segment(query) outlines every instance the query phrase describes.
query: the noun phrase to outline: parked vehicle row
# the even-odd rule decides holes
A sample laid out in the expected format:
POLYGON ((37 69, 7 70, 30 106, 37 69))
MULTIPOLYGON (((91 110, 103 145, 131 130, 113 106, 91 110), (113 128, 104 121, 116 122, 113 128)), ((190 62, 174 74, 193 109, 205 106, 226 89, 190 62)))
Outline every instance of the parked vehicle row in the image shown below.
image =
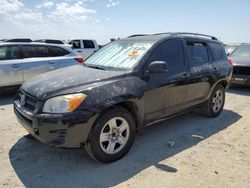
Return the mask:
POLYGON ((69 48, 63 45, 58 45, 41 43, 27 42, 6 42, 4 43, 0 43, 0 91, 7 90, 19 87, 23 82, 33 77, 42 73, 73 65, 77 65, 83 62, 83 58, 69 48))
POLYGON ((95 40, 79 39, 74 39, 69 42, 70 45, 72 45, 72 49, 76 52, 78 53, 85 59, 87 58, 98 50, 99 50, 99 47, 96 41, 95 40))
POLYGON ((94 40, 86 39, 73 39, 66 43, 60 40, 50 39, 42 39, 32 40, 28 38, 17 38, 15 39, 4 40, 0 41, 1 42, 36 42, 40 43, 57 44, 64 45, 71 48, 81 56, 85 59, 87 58, 99 49, 101 46, 97 44, 98 43, 94 40))
POLYGON ((23 84, 14 101, 14 111, 19 122, 32 136, 44 143, 60 147, 79 147, 83 145, 90 156, 102 162, 111 162, 119 159, 127 153, 133 144, 136 132, 142 132, 144 127, 196 108, 201 108, 203 113, 209 117, 216 117, 222 112, 225 100, 225 91, 228 87, 232 74, 232 66, 228 61, 223 44, 214 37, 206 35, 187 33, 164 33, 166 34, 143 35, 137 35, 115 41, 108 44, 89 57, 82 66, 75 66, 46 73, 31 79, 23 84))

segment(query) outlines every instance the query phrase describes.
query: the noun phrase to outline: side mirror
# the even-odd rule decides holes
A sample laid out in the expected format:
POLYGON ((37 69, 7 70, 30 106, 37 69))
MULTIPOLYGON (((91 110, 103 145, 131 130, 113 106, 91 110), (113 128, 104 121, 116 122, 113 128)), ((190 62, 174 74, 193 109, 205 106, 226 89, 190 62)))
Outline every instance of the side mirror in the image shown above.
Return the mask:
POLYGON ((151 73, 164 73, 168 71, 168 63, 164 61, 155 61, 151 63, 150 63, 148 68, 148 72, 151 73))

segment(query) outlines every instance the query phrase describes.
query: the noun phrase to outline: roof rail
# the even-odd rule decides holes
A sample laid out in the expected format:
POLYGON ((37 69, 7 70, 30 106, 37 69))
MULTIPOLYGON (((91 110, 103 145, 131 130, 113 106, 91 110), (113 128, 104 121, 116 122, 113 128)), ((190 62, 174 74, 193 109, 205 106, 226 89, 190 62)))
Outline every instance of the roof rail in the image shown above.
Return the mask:
POLYGON ((127 38, 137 37, 142 36, 148 36, 148 34, 136 34, 134 35, 128 36, 127 38))
POLYGON ((32 41, 35 42, 39 42, 44 43, 57 44, 64 44, 61 40, 49 39, 39 39, 37 40, 32 41))
POLYGON ((27 38, 20 39, 16 38, 17 39, 11 39, 4 41, 7 42, 32 42, 32 40, 27 38))
POLYGON ((174 32, 176 33, 172 33, 171 36, 178 35, 188 35, 199 36, 211 38, 213 40, 219 40, 215 37, 210 35, 195 33, 183 32, 174 32))
POLYGON ((162 35, 166 34, 170 35, 174 33, 175 32, 163 32, 165 33, 161 33, 151 34, 154 35, 162 35))
POLYGON ((134 37, 143 36, 162 35, 167 34, 171 36, 180 35, 186 35, 199 36, 211 38, 213 40, 218 40, 216 37, 208 35, 196 33, 182 32, 166 32, 164 33, 148 34, 140 34, 132 35, 127 38, 131 38, 134 37))

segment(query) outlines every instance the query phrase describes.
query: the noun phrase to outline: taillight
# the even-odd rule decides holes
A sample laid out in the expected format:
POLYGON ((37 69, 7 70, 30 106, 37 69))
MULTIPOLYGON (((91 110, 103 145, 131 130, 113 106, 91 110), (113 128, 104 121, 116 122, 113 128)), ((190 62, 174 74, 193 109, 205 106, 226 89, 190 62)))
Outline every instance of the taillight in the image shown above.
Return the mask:
POLYGON ((228 59, 228 64, 232 66, 233 66, 233 60, 232 59, 228 59))
POLYGON ((83 63, 84 62, 84 58, 80 57, 78 57, 74 59, 80 63, 83 63))

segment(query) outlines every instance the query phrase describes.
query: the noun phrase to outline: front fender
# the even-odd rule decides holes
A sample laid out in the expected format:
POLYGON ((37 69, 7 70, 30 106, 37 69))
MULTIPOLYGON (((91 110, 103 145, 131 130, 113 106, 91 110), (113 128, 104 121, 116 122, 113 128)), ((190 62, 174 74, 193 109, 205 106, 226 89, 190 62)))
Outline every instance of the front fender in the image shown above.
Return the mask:
POLYGON ((146 82, 138 77, 134 77, 130 76, 131 77, 125 77, 124 79, 104 84, 105 85, 99 85, 98 87, 94 87, 90 89, 85 92, 88 97, 84 103, 84 107, 93 112, 99 115, 105 111, 105 110, 110 108, 115 105, 123 105, 133 111, 133 114, 135 117, 140 130, 143 124, 144 114, 144 102, 143 93, 146 83, 146 82))

